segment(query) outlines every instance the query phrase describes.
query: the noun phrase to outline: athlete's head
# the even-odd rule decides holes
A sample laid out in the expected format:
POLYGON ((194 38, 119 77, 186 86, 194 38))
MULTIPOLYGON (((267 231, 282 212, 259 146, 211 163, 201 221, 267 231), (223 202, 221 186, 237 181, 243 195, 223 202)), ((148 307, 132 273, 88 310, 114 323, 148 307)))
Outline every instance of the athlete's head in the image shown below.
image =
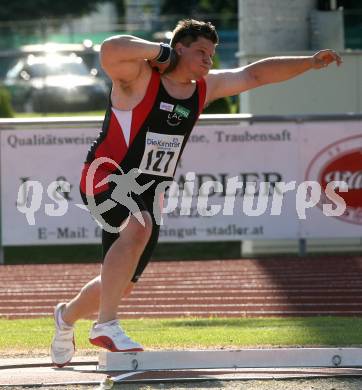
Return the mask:
POLYGON ((218 35, 214 26, 209 22, 204 22, 191 19, 185 19, 180 21, 179 21, 173 32, 173 36, 171 40, 170 44, 180 57, 179 63, 188 68, 195 76, 195 78, 199 78, 207 74, 212 65, 212 58, 215 53, 215 48, 219 41, 218 35))
POLYGON ((211 41, 214 45, 218 44, 219 40, 218 35, 214 26, 209 22, 205 22, 199 21, 192 19, 184 19, 179 21, 177 25, 173 31, 173 36, 171 40, 170 44, 174 49, 178 41, 180 42, 185 46, 189 47, 191 43, 196 41, 200 37, 204 38, 211 41))

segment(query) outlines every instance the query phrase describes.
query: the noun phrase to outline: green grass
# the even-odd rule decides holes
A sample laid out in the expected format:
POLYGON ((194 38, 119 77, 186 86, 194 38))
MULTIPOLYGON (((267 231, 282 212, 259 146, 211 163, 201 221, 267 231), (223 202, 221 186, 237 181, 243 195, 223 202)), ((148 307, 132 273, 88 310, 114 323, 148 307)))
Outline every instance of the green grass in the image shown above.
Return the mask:
MULTIPOLYGON (((149 349, 189 349, 259 347, 304 346, 362 346, 362 318, 320 317, 312 318, 247 318, 225 319, 221 318, 207 319, 188 318, 184 319, 152 319, 126 320, 122 321, 123 326, 129 335, 149 349)), ((47 352, 53 333, 53 323, 51 318, 41 318, 43 319, 19 320, 0 320, 0 353, 4 355, 15 353, 47 352)), ((88 333, 91 321, 78 321, 76 329, 76 342, 78 352, 93 350, 93 348, 88 342, 88 333)))

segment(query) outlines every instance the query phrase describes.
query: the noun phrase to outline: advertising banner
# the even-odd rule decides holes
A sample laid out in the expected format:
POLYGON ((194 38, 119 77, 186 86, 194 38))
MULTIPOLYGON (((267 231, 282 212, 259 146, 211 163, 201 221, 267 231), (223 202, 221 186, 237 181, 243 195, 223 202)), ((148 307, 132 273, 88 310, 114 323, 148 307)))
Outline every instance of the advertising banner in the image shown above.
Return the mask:
POLYGON ((362 130, 360 121, 330 122, 312 122, 304 125, 301 131, 301 155, 300 174, 303 181, 316 181, 321 186, 321 197, 316 192, 316 198, 312 200, 316 203, 316 207, 312 207, 307 211, 305 220, 301 220, 301 236, 306 238, 351 237, 362 237, 362 130), (333 181, 344 181, 348 187, 339 186, 335 190, 333 210, 328 211, 323 204, 332 202, 326 198, 326 186, 333 181), (333 215, 339 213, 337 207, 346 210, 340 215, 333 215))
POLYGON ((83 203, 80 197, 79 188, 80 175, 83 162, 90 144, 95 138, 99 130, 95 128, 84 129, 59 128, 44 130, 10 130, 1 132, 1 207, 2 245, 30 245, 69 244, 99 242, 101 231, 86 210, 76 207, 83 203), (69 183, 69 188, 63 188, 66 192, 60 190, 69 183))
MULTIPOLYGON (((160 242, 221 241, 236 241, 262 239, 286 239, 330 237, 357 237, 361 236, 362 206, 362 137, 359 122, 309 122, 301 123, 280 121, 214 125, 199 124, 194 130, 178 164, 173 184, 166 193, 160 235, 160 242), (348 182, 349 190, 345 193, 342 185, 326 195, 328 183, 339 180, 348 182)), ((84 206, 79 193, 79 184, 82 167, 89 146, 98 135, 99 128, 96 124, 87 128, 51 128, 37 130, 33 128, 1 131, 1 208, 2 242, 3 246, 16 245, 80 244, 100 243, 101 229, 84 206)), ((165 172, 173 171, 173 167, 164 160, 165 172)), ((162 147, 149 153, 162 153, 162 147)), ((148 158, 142 164, 150 169, 148 158)), ((164 153, 171 160, 172 150, 164 153)))
MULTIPOLYGON (((283 200, 280 215, 271 215, 273 200, 278 194, 278 182, 297 180, 298 168, 298 125, 291 123, 265 123, 240 126, 199 126, 195 129, 178 167, 175 178, 180 192, 176 210, 166 213, 160 235, 164 241, 170 241, 187 239, 193 241, 221 241, 251 239, 294 238, 298 236, 298 221, 295 217, 295 195, 287 193, 283 200), (208 213, 201 210, 206 207, 215 209, 209 216, 203 216, 208 213), (209 193, 207 205, 202 202, 205 191, 209 193), (193 194, 192 205, 188 207, 188 195, 193 194), (208 182, 214 185, 207 191, 208 182), (256 183, 255 192, 252 183, 256 183), (195 172, 194 176, 190 173, 195 172)), ((174 192, 169 192, 175 196, 174 192)))

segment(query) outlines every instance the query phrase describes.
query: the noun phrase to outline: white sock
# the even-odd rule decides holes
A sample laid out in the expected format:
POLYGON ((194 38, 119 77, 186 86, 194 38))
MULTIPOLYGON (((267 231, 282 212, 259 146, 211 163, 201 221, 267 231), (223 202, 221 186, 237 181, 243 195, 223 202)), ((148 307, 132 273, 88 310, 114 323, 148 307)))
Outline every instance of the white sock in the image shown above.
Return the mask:
POLYGON ((118 321, 115 319, 113 320, 112 320, 102 323, 96 323, 95 327, 93 328, 97 329, 102 328, 104 326, 110 325, 118 321))
POLYGON ((62 315, 62 310, 59 310, 58 312, 57 319, 58 325, 59 327, 64 329, 65 328, 72 328, 73 326, 68 324, 63 320, 62 315))

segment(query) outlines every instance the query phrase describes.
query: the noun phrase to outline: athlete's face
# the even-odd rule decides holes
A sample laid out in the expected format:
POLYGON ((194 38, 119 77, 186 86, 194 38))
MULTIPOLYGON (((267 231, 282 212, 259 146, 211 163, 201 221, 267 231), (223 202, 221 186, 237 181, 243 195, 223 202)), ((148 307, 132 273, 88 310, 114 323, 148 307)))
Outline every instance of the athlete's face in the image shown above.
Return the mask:
POLYGON ((176 44, 176 50, 180 57, 180 65, 181 65, 194 75, 195 79, 198 79, 202 77, 207 75, 212 66, 213 62, 213 58, 215 54, 215 49, 216 45, 211 41, 200 36, 196 41, 190 44, 189 46, 185 46, 180 42, 176 44))

